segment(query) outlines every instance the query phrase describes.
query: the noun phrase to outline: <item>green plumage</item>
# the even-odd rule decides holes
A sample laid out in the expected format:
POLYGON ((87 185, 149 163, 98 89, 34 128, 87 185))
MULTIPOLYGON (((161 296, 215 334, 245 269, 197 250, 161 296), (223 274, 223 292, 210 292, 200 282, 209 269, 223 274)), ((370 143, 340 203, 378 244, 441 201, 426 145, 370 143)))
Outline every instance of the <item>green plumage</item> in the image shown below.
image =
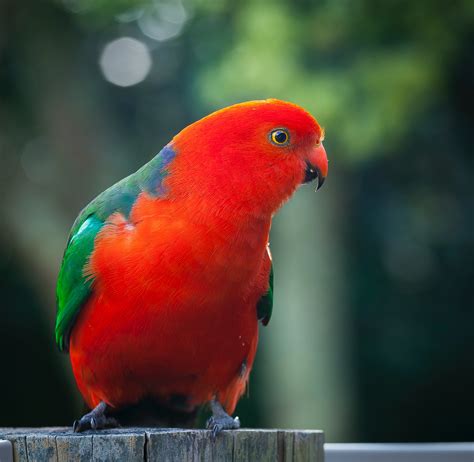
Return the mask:
POLYGON ((92 215, 84 221, 82 226, 78 233, 71 235, 69 242, 64 254, 63 260, 58 278, 57 291, 56 342, 61 350, 68 350, 69 332, 78 313, 80 308, 86 300, 90 294, 92 281, 87 279, 83 273, 84 266, 93 250, 95 237, 105 222, 92 215))
POLYGON ((68 350, 70 332, 81 308, 87 300, 91 293, 92 280, 84 275, 84 267, 93 251, 96 236, 110 215, 116 212, 120 212, 127 217, 139 194, 145 192, 151 195, 164 194, 162 182, 167 173, 166 167, 176 154, 170 146, 166 146, 154 158, 135 173, 125 178, 109 188, 98 196, 84 208, 74 223, 69 238, 58 277, 57 290, 57 311, 55 332, 57 344, 60 350, 68 350))

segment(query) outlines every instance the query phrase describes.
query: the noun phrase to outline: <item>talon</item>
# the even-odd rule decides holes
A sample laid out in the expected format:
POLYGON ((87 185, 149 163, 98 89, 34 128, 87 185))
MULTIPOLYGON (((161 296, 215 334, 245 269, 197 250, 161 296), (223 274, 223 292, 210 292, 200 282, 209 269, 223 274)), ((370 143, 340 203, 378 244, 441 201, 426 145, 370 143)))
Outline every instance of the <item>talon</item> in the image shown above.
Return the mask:
POLYGON ((206 428, 210 430, 213 430, 216 424, 215 419, 212 417, 211 417, 207 420, 206 424, 206 428))
POLYGON ((222 430, 232 429, 236 429, 240 428, 240 419, 237 417, 233 418, 226 413, 221 404, 218 401, 214 400, 211 403, 211 409, 213 414, 208 420, 206 426, 211 432, 211 436, 214 440, 222 430))
POLYGON ((93 410, 86 414, 78 420, 74 421, 73 426, 73 431, 77 433, 88 429, 97 430, 108 427, 118 426, 118 423, 115 418, 106 416, 105 411, 107 410, 107 406, 105 402, 100 402, 93 410))

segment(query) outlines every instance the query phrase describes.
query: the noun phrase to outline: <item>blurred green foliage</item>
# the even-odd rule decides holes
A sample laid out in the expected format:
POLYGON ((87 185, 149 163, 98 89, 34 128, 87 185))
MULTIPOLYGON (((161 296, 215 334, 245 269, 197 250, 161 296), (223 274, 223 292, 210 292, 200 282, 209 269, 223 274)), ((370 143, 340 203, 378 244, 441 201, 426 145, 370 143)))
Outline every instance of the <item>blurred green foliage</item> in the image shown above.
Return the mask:
POLYGON ((246 426, 322 426, 331 441, 398 441, 473 440, 474 434, 468 409, 474 409, 473 326, 473 170, 472 162, 474 2, 461 0, 451 2, 376 0, 277 1, 81 0, 3 1, 0 5, 0 190, 2 199, 0 238, 1 310, 0 349, 8 367, 8 379, 0 381, 0 425, 69 424, 81 409, 68 369, 67 359, 56 354, 52 333, 55 279, 68 229, 80 208, 100 191, 143 164, 186 124, 217 108, 242 100, 272 97, 291 100, 309 109, 326 129, 326 147, 330 160, 329 182, 316 197, 309 190, 301 191, 276 219, 272 237, 276 274, 274 318, 264 332, 250 387, 250 399, 243 399, 238 410, 246 426), (106 44, 126 35, 147 46, 153 64, 147 78, 133 86, 119 88, 106 80, 100 64, 106 44))

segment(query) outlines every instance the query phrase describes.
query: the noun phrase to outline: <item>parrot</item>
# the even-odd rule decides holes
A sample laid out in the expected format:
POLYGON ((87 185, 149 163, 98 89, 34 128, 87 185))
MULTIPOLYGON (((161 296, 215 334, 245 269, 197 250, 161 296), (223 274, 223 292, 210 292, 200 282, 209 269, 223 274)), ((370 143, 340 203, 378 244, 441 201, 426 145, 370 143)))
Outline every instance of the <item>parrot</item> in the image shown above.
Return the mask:
POLYGON ((143 406, 168 416, 168 421, 181 422, 204 407, 213 413, 205 425, 214 437, 223 430, 240 428, 240 419, 232 417, 238 401, 245 392, 256 354, 260 323, 265 326, 269 323, 273 308, 273 268, 269 246, 269 234, 273 216, 301 184, 317 180, 317 189, 322 186, 328 172, 328 159, 323 145, 324 131, 312 115, 297 104, 275 99, 266 99, 239 103, 220 109, 185 127, 154 157, 137 171, 102 192, 82 210, 72 226, 58 275, 55 338, 60 351, 68 353, 75 381, 89 411, 73 423, 74 432, 119 426, 121 412, 143 406))

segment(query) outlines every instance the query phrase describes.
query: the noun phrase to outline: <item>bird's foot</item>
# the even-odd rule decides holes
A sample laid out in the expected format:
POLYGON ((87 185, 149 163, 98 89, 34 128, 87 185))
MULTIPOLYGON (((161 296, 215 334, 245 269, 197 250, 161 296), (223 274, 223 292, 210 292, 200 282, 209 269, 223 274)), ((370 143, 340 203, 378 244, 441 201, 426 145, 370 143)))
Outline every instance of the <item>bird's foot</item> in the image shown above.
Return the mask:
POLYGON ((120 426, 115 418, 106 416, 105 412, 107 408, 107 404, 105 402, 101 402, 90 412, 81 417, 81 418, 73 423, 73 432, 80 432, 91 429, 94 430, 120 426))
POLYGON ((207 422, 207 429, 210 429, 212 432, 212 437, 215 438, 222 430, 229 429, 240 429, 240 422, 239 417, 232 418, 232 417, 228 415, 224 417, 217 417, 219 418, 213 417, 209 418, 207 422))
POLYGON ((227 414, 220 403, 214 399, 211 403, 212 416, 208 420, 206 426, 207 429, 211 430, 213 439, 223 430, 230 429, 240 429, 240 421, 238 416, 234 418, 227 414))

